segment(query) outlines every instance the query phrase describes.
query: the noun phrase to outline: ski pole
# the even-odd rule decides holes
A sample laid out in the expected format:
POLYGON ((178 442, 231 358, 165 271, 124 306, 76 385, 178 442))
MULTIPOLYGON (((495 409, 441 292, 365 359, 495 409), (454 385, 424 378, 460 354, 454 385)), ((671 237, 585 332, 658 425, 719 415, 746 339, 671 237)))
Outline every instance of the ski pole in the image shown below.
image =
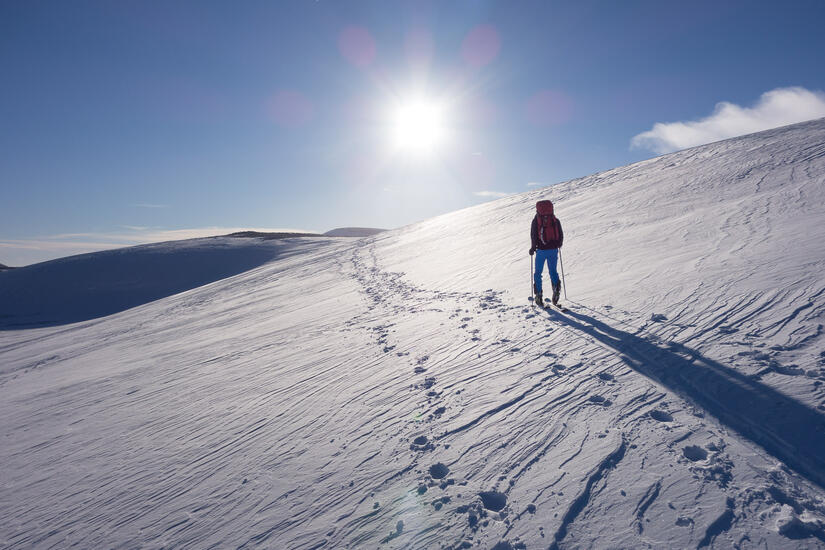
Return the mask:
POLYGON ((561 248, 559 248, 559 258, 561 269, 562 280, 564 293, 565 300, 569 300, 568 299, 566 292, 566 284, 564 274, 563 263, 561 251, 561 248))
POLYGON ((534 291, 533 274, 533 258, 531 254, 528 258, 530 261, 530 280, 531 296, 531 300, 535 303, 534 291))

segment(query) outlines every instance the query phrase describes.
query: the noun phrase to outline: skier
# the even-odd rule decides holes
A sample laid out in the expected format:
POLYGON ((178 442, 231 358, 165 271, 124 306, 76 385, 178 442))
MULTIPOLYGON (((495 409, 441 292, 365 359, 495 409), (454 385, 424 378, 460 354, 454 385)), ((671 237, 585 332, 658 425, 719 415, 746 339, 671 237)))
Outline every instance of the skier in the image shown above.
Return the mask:
POLYGON ((535 255, 534 289, 536 296, 535 300, 539 305, 544 306, 542 294, 542 273, 545 262, 548 266, 553 290, 552 301, 554 305, 559 306, 558 300, 561 288, 560 278, 557 270, 558 252, 563 242, 563 233, 561 223, 554 215, 552 202, 548 200, 541 200, 536 203, 536 214, 531 225, 531 237, 532 245, 529 251, 530 256, 535 255))

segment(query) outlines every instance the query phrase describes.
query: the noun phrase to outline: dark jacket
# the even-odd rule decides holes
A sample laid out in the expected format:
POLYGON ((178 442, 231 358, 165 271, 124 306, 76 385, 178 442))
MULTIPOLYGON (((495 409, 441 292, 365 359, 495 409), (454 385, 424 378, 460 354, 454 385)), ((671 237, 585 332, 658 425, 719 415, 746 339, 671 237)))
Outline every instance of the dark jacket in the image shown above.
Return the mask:
POLYGON ((563 243, 563 233, 561 224, 557 217, 555 218, 556 226, 558 231, 559 239, 557 240, 552 240, 544 244, 541 243, 538 233, 538 219, 535 215, 531 225, 531 233, 532 249, 538 249, 545 250, 561 248, 563 243))

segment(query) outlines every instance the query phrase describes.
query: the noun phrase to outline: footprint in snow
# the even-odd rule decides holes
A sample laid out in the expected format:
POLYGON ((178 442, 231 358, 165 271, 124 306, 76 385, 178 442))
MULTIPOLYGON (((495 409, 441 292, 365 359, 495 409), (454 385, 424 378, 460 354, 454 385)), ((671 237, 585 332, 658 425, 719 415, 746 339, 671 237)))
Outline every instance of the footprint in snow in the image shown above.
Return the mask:
POLYGON ((478 493, 483 505, 486 509, 497 512, 505 508, 507 501, 505 494, 495 491, 489 491, 478 493))
POLYGON ((681 516, 676 520, 675 524, 678 526, 686 527, 691 526, 693 525, 694 521, 691 517, 681 516))
POLYGON ((396 525, 396 529, 394 532, 390 532, 380 543, 385 544, 403 533, 404 526, 404 522, 401 520, 399 520, 396 525))
POLYGON ((588 396, 588 400, 593 403, 606 407, 612 405, 612 402, 604 397, 599 395, 593 395, 589 397, 588 396))
POLYGON ((410 450, 415 451, 425 451, 432 450, 436 447, 429 441, 428 436, 422 435, 414 439, 410 446, 410 450))
MULTIPOLYGON (((470 529, 476 531, 479 527, 479 519, 487 516, 486 511, 483 506, 476 502, 473 503, 461 505, 456 508, 456 512, 460 514, 466 513, 470 529)), ((465 546, 462 543, 462 547, 469 548, 469 546, 465 546)))
POLYGON ((657 421, 662 422, 672 422, 674 418, 670 414, 664 411, 658 410, 653 410, 648 413, 650 417, 657 421))
POLYGON ((449 503, 451 499, 449 496, 444 496, 442 497, 431 502, 431 503, 436 511, 440 510, 443 506, 445 504, 449 503))
POLYGON ((707 451, 701 447, 692 445, 693 446, 687 446, 683 448, 683 455, 688 459, 694 462, 703 461, 707 459, 708 455, 707 451))
POLYGON ((436 381, 435 377, 427 377, 421 385, 420 387, 428 390, 433 386, 434 386, 436 381))
POLYGON ((605 372, 602 372, 597 375, 601 380, 606 381, 612 381, 615 379, 613 375, 610 374, 605 372))
POLYGON ((442 479, 446 477, 449 473, 449 468, 444 464, 439 462, 433 465, 429 468, 429 472, 430 476, 434 479, 442 479))

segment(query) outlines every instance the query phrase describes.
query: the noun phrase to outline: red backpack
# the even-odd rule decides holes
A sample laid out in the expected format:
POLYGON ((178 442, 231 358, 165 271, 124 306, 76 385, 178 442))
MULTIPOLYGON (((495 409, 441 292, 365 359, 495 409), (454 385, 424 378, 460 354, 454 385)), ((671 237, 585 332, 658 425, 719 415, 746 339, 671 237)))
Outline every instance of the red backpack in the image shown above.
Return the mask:
POLYGON ((536 203, 536 216, 538 224, 538 236, 542 244, 546 244, 547 242, 560 240, 555 216, 553 210, 553 203, 549 200, 541 200, 536 203))

